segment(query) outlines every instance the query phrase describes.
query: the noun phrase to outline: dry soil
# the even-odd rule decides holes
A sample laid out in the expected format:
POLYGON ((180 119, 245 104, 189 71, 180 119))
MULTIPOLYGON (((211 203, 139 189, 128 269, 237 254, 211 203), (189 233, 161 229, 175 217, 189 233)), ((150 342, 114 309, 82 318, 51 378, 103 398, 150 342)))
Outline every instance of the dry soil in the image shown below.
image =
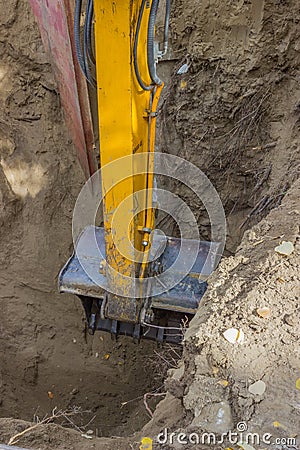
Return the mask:
MULTIPOLYGON (((299 437, 300 392, 295 383, 300 376, 299 347, 299 250, 300 84, 300 9, 298 0, 201 1, 172 1, 171 51, 162 66, 168 80, 161 108, 158 149, 181 156, 193 162, 206 173, 220 194, 227 215, 228 233, 225 257, 209 282, 209 288, 185 338, 182 360, 177 370, 171 370, 162 390, 168 393, 149 422, 142 395, 161 387, 161 377, 153 371, 152 359, 160 361, 155 345, 147 343, 137 346, 125 339, 113 344, 107 336, 87 337, 79 302, 71 296, 59 296, 56 289, 57 273, 72 250, 71 227, 72 208, 84 180, 62 118, 56 85, 28 4, 25 0, 1 2, 0 71, 0 186, 1 254, 0 399, 0 442, 7 443, 12 436, 30 426, 37 415, 40 419, 55 408, 81 407, 83 412, 74 419, 76 427, 83 425, 96 416, 88 427, 103 438, 88 439, 75 429, 67 429, 55 424, 40 425, 24 435, 16 445, 34 449, 138 449, 141 436, 153 437, 166 426, 173 431, 222 432, 235 429, 240 421, 246 422, 250 431, 270 434, 276 438, 299 437), (225 340, 222 332, 231 327, 241 329, 245 336, 243 343, 234 345, 225 340), (293 243, 294 250, 290 256, 279 255, 274 249, 284 240, 293 243), (253 395, 248 388, 257 381, 266 383, 263 395, 253 395), (256 313, 260 307, 269 307, 270 316, 264 319, 256 313), (176 73, 185 63, 188 70, 183 74, 176 73)), ((202 207, 187 188, 164 183, 190 204, 197 217, 202 238, 210 239, 210 227, 202 207)), ((163 222, 166 232, 173 231, 167 217, 163 222)), ((271 448, 286 449, 282 441, 271 448)), ((182 448, 167 444, 153 448, 182 448)), ((226 448, 217 444, 208 448, 226 448)), ((270 448, 260 444, 254 448, 270 448)))

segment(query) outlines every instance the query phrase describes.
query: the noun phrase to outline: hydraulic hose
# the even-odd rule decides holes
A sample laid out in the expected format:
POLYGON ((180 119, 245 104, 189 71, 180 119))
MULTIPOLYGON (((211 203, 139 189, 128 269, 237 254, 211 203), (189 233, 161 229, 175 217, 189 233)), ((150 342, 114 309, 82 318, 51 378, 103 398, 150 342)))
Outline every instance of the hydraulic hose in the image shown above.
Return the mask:
POLYGON ((155 85, 161 85, 162 82, 156 73, 156 68, 154 50, 154 38, 155 24, 157 12, 158 8, 159 0, 153 0, 152 3, 149 18, 148 26, 147 47, 147 56, 148 68, 151 79, 155 85))
POLYGON ((93 56, 92 54, 91 41, 91 33, 93 14, 93 0, 88 0, 86 8, 86 17, 84 26, 83 47, 83 54, 84 62, 86 69, 86 76, 89 83, 94 87, 96 87, 96 82, 94 74, 95 74, 95 65, 92 60, 93 56), (92 69, 93 74, 91 73, 91 69, 92 69))
POLYGON ((82 7, 82 0, 76 0, 75 4, 74 21, 74 38, 76 54, 78 62, 82 71, 85 76, 87 78, 87 74, 84 60, 81 47, 80 32, 80 19, 82 7))
POLYGON ((140 86, 143 90, 149 91, 153 89, 152 85, 149 86, 145 84, 141 78, 139 71, 139 69, 137 59, 137 54, 139 38, 140 30, 145 6, 146 0, 142 0, 142 3, 139 12, 136 29, 134 41, 133 56, 134 65, 135 73, 137 80, 140 86))
POLYGON ((95 59, 93 51, 92 42, 92 26, 94 10, 94 4, 93 0, 88 0, 87 7, 86 18, 84 30, 84 36, 85 36, 88 59, 93 66, 95 66, 95 59))
MULTIPOLYGON (((95 87, 95 83, 91 75, 89 65, 87 54, 86 39, 84 39, 83 48, 83 53, 81 48, 80 27, 80 20, 82 8, 82 0, 76 0, 75 4, 74 23, 74 35, 75 49, 78 62, 81 69, 88 82, 95 87)), ((86 29, 86 24, 85 27, 86 29)))

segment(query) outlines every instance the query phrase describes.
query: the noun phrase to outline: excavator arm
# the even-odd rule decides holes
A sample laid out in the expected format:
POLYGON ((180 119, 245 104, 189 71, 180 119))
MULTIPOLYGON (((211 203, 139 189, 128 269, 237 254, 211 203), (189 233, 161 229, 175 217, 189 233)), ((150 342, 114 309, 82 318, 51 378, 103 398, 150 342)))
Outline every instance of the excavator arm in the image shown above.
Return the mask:
MULTIPOLYGON (((144 277, 151 232, 154 228, 153 183, 154 152, 156 113, 158 101, 163 85, 156 75, 158 83, 153 82, 147 62, 147 53, 149 45, 154 45, 154 42, 148 44, 148 24, 155 14, 155 2, 137 1, 114 2, 110 0, 103 0, 94 2, 95 16, 95 38, 100 147, 101 168, 115 161, 122 159, 118 167, 119 173, 109 169, 102 172, 102 191, 106 193, 103 202, 104 230, 106 254, 106 272, 107 282, 110 287, 119 285, 118 291, 121 295, 108 294, 107 303, 107 312, 112 319, 135 323, 139 321, 139 303, 131 294, 136 277, 144 277), (137 162, 136 154, 144 156, 137 162), (137 204, 139 212, 134 215, 137 204), (125 276, 120 280, 119 273, 125 276), (116 179, 121 181, 114 185, 116 179)), ((155 65, 153 60, 152 69, 155 76, 155 65)))
POLYGON ((81 0, 76 0, 74 12, 69 0, 54 0, 51 8, 46 0, 30 0, 39 23, 44 38, 53 56, 68 124, 85 172, 93 173, 90 162, 91 144, 84 137, 92 121, 87 120, 87 90, 82 80, 82 73, 90 85, 89 98, 97 95, 97 110, 96 121, 98 125, 101 175, 98 179, 102 194, 103 227, 91 225, 84 228, 76 241, 74 253, 59 274, 59 291, 78 295, 82 301, 90 333, 100 330, 109 331, 114 337, 121 333, 138 339, 143 338, 180 343, 183 335, 182 330, 196 311, 206 288, 206 283, 199 283, 199 274, 204 271, 210 273, 214 267, 213 259, 207 266, 207 258, 213 246, 217 254, 218 244, 162 236, 155 233, 155 133, 158 104, 163 84, 156 72, 157 57, 166 53, 170 7, 170 0, 166 0, 165 28, 163 50, 155 43, 155 23, 159 0, 87 0, 83 33, 81 21, 82 9, 81 0), (157 270, 167 270, 179 255, 182 245, 185 249, 185 259, 189 259, 190 251, 197 249, 197 255, 192 269, 170 288, 156 292, 151 281, 157 270), (65 59, 57 50, 57 32, 61 33, 61 40, 65 46, 65 59), (70 98, 65 93, 68 83, 75 87, 70 98), (70 33, 70 16, 74 25, 74 33, 70 33), (78 119, 74 127, 74 110, 78 119), (157 259, 152 256, 160 249, 157 259), (54 4, 61 6, 55 9, 54 4))

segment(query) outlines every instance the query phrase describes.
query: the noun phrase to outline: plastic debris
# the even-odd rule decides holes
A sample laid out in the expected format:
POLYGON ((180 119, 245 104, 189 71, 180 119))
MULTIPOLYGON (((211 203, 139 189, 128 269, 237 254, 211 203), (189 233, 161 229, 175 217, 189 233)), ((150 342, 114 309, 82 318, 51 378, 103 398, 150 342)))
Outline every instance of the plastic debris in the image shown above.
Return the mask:
POLYGON ((219 368, 217 367, 213 367, 212 369, 213 375, 217 375, 219 371, 219 368))
POLYGON ((93 436, 90 435, 86 433, 85 434, 81 434, 81 436, 87 439, 93 439, 93 436))
POLYGON ((258 381, 249 386, 248 391, 249 389, 249 392, 255 395, 263 395, 266 389, 266 384, 261 380, 258 381))
POLYGON ((104 359, 107 360, 110 358, 110 354, 108 353, 107 353, 104 355, 104 359))
POLYGON ((50 391, 47 392, 48 398, 52 400, 54 398, 54 394, 50 391))
POLYGON ((184 74, 188 72, 190 66, 191 65, 186 63, 184 64, 178 69, 177 74, 184 74))
POLYGON ((274 427, 277 428, 281 428, 285 430, 286 428, 284 425, 277 421, 274 421, 273 424, 274 427))
POLYGON ((229 328, 223 334, 224 338, 229 342, 233 344, 239 344, 243 343, 244 339, 244 333, 241 329, 229 328))
POLYGON ((280 254, 283 255, 287 256, 291 255, 294 250, 294 246, 292 242, 288 241, 283 241, 279 246, 275 247, 275 251, 280 254))
POLYGON ((216 383, 224 387, 227 387, 229 383, 227 380, 223 379, 224 380, 220 380, 216 383))
POLYGON ((153 440, 150 438, 146 437, 141 439, 141 445, 139 447, 140 450, 152 450, 153 444, 153 440))
POLYGON ((296 383, 296 389, 300 390, 300 378, 297 379, 295 385, 296 383))
POLYGON ((238 446, 245 450, 255 450, 255 448, 249 444, 241 442, 242 443, 238 443, 238 446))
POLYGON ((260 307, 262 308, 258 308, 257 311, 258 316, 262 317, 263 318, 268 318, 270 316, 271 312, 270 308, 266 307, 260 307))

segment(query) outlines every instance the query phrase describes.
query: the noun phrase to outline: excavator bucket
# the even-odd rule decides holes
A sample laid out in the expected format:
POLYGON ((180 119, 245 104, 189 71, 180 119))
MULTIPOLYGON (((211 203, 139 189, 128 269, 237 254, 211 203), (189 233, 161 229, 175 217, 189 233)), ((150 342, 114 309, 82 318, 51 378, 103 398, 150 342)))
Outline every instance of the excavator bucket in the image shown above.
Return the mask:
MULTIPOLYGON (((181 247, 184 247, 184 253, 180 258, 180 268, 176 272, 172 271, 169 277, 174 278, 174 286, 162 293, 161 285, 154 274, 149 283, 148 293, 149 297, 148 314, 139 323, 131 323, 107 318, 105 312, 107 297, 109 286, 105 275, 99 270, 106 259, 105 248, 105 228, 90 226, 84 229, 78 239, 74 253, 61 271, 59 278, 59 286, 60 292, 75 294, 81 299, 85 312, 89 330, 92 335, 97 330, 108 331, 112 336, 123 335, 131 336, 137 340, 141 338, 178 344, 182 341, 185 329, 190 319, 196 312, 207 287, 207 281, 201 282, 201 278, 206 279, 214 269, 218 258, 219 250, 219 244, 217 243, 187 239, 183 240, 178 238, 161 236, 160 234, 154 234, 152 248, 156 249, 164 245, 164 250, 157 260, 153 260, 153 265, 160 268, 159 272, 166 271, 172 266, 178 257, 181 247), (192 268, 186 276, 185 263, 188 267, 190 261, 190 256, 195 248, 198 253, 192 268), (177 283, 178 278, 182 281, 177 283)), ((136 298, 131 298, 129 304, 136 305, 136 298)))

